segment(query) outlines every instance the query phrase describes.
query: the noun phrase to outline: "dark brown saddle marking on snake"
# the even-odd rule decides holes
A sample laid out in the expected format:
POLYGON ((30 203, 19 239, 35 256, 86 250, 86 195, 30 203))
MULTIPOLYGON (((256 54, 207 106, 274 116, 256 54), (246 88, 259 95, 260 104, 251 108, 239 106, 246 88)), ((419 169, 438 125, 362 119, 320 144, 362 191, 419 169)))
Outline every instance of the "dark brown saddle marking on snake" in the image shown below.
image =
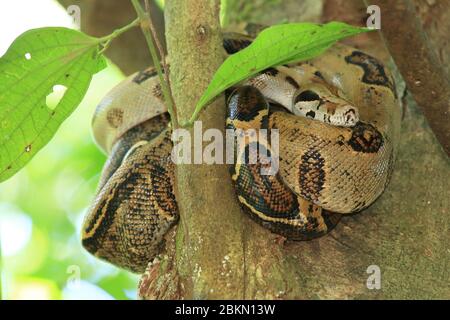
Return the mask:
POLYGON ((384 86, 389 88, 394 94, 396 97, 396 92, 394 82, 389 79, 382 64, 375 58, 367 54, 360 51, 353 51, 351 55, 345 57, 345 62, 359 66, 364 70, 364 74, 361 80, 365 83, 384 86))

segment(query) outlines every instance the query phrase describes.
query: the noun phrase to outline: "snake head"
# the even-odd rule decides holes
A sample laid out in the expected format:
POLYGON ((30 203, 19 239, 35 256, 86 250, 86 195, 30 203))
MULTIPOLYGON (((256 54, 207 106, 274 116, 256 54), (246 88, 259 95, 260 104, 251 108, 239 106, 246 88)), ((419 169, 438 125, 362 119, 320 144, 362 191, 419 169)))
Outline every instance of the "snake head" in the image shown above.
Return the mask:
POLYGON ((301 87, 293 97, 293 113, 297 115, 309 118, 338 126, 352 127, 359 121, 359 114, 357 108, 344 98, 341 97, 342 95, 337 88, 327 84, 318 82, 312 82, 301 87))

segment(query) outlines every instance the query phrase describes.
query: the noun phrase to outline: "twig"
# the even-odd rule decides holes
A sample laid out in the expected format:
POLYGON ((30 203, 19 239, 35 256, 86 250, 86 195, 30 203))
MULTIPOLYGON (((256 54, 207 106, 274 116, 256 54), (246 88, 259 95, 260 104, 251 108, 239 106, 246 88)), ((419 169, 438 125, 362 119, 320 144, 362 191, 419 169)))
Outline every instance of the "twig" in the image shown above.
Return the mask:
POLYGON ((163 71, 156 50, 155 46, 153 42, 152 35, 150 29, 150 19, 149 17, 141 6, 138 0, 131 0, 132 3, 137 13, 140 23, 140 25, 147 43, 153 61, 158 74, 159 79, 163 93, 164 97, 171 119, 173 129, 179 128, 178 121, 176 115, 175 108, 175 104, 170 93, 169 85, 164 78, 163 71))
POLYGON ((145 10, 148 14, 150 11, 150 6, 148 0, 144 0, 145 10))
POLYGON ((109 46, 112 41, 113 40, 120 35, 125 32, 134 27, 138 26, 140 23, 139 17, 127 25, 123 27, 113 31, 112 33, 106 36, 99 39, 99 42, 102 43, 103 48, 99 51, 99 54, 103 53, 109 46))
MULTIPOLYGON (((168 85, 169 91, 172 101, 174 101, 174 100, 171 87, 170 78, 170 70, 166 62, 166 56, 161 44, 158 38, 155 27, 154 28, 153 22, 151 18, 150 6, 148 0, 144 0, 145 5, 145 9, 147 13, 150 30, 152 33, 152 35, 159 53, 162 64, 162 66, 164 70, 164 76, 166 81, 168 85)), ((174 107, 174 112, 176 117, 176 107, 174 107)))

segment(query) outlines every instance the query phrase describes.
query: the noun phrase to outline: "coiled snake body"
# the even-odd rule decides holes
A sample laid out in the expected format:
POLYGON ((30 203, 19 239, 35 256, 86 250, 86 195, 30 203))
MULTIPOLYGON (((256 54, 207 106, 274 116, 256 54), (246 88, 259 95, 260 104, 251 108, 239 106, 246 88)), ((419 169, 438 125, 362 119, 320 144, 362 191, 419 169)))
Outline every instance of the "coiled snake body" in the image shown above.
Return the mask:
MULTIPOLYGON (((348 46, 336 45, 321 56, 307 62, 266 69, 233 92, 228 99, 228 114, 226 126, 237 131, 249 129, 277 129, 279 134, 279 171, 273 175, 261 175, 261 168, 265 166, 264 162, 237 161, 233 168, 232 178, 240 204, 255 220, 272 231, 294 240, 306 240, 325 234, 337 224, 342 214, 355 212, 364 209, 376 200, 387 184, 393 167, 395 145, 399 132, 399 110, 392 76, 375 58, 348 46)), ((164 235, 178 220, 178 208, 173 191, 174 177, 174 165, 170 158, 172 147, 169 119, 155 71, 149 69, 131 76, 113 89, 97 107, 93 121, 93 130, 96 141, 109 155, 103 171, 96 197, 84 222, 82 241, 88 251, 116 265, 140 273, 161 249, 164 235)), ((236 148, 236 159, 247 160, 252 144, 266 150, 269 156, 275 153, 270 140, 256 135, 247 137, 244 144, 236 148)), ((224 48, 231 54, 247 45, 248 41, 225 37, 224 48)))

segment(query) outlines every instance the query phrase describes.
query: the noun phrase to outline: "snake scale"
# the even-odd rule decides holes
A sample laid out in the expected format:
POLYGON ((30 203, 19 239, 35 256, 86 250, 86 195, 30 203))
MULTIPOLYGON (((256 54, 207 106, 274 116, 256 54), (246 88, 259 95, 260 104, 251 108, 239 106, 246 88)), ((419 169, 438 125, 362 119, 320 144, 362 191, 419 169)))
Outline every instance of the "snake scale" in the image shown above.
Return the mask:
MULTIPOLYGON (((236 148, 236 163, 233 167, 230 181, 234 183, 237 197, 245 212, 266 228, 291 240, 307 240, 326 234, 338 223, 342 214, 357 212, 371 205, 383 191, 389 180, 393 168, 395 144, 398 139, 400 116, 393 77, 377 59, 346 45, 335 45, 319 57, 306 62, 268 68, 228 94, 226 127, 233 130, 262 129, 279 130, 279 171, 272 175, 261 175, 261 169, 266 165, 264 161, 248 162, 249 148, 253 145, 265 150, 267 155, 273 154, 272 142, 257 135, 246 137, 245 143, 236 148)), ((163 247, 165 233, 179 220, 177 205, 173 190, 174 180, 174 165, 170 158, 172 146, 169 118, 155 70, 150 68, 131 76, 112 89, 97 107, 93 119, 93 130, 96 141, 109 156, 102 173, 97 194, 85 219, 82 234, 82 244, 89 252, 118 266, 136 272, 142 272, 163 247)), ((248 37, 224 36, 224 47, 229 55, 250 44, 248 37)))

